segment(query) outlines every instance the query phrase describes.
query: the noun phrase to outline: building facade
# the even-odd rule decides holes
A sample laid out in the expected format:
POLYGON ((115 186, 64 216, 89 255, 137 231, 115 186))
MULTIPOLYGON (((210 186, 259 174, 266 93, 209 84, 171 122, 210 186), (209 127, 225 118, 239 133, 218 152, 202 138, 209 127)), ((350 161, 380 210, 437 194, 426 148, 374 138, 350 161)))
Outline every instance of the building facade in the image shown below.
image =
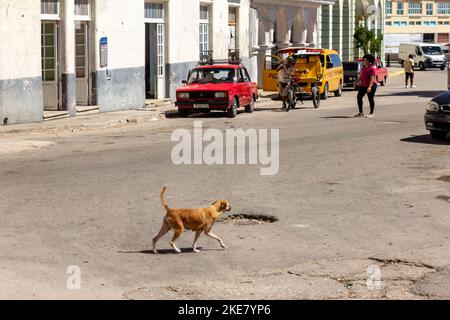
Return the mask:
MULTIPOLYGON (((385 18, 384 11, 385 0, 336 0, 335 5, 323 6, 319 9, 319 23, 320 27, 319 40, 319 45, 324 48, 329 48, 337 51, 341 56, 343 60, 351 60, 362 55, 361 50, 355 47, 354 35, 356 27, 365 26, 370 30, 374 31, 375 35, 384 34, 384 22, 385 18)), ((379 56, 384 57, 384 48, 383 44, 379 56)))
POLYGON ((77 106, 94 105, 101 111, 111 111, 144 107, 145 99, 174 98, 175 90, 187 76, 189 68, 195 66, 202 51, 212 51, 213 59, 227 59, 229 50, 238 49, 244 62, 249 60, 249 34, 250 0, 94 0, 15 0, 0 2, 0 116, 1 124, 38 121, 42 120, 44 110, 66 110, 70 116, 77 113, 77 106))
POLYGON ((434 0, 436 1, 425 0, 421 1, 418 0, 414 1, 386 1, 385 13, 386 13, 385 31, 386 45, 386 53, 391 55, 395 59, 398 53, 399 44, 403 42, 429 42, 440 43, 444 45, 448 45, 450 41, 450 1, 434 0))

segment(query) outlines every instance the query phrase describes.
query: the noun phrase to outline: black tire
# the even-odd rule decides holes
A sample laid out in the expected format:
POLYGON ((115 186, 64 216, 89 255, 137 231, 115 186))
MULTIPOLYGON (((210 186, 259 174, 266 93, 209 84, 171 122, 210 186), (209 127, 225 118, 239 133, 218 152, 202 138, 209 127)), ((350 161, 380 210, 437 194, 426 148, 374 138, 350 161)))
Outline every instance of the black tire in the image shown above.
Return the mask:
POLYGON ((318 109, 320 106, 320 93, 318 88, 314 86, 311 91, 312 95, 313 104, 314 108, 318 109))
POLYGON ((328 83, 325 83, 324 88, 324 90, 322 94, 321 95, 321 99, 323 100, 327 100, 328 98, 328 83))
POLYGON ((425 71, 426 68, 425 67, 424 63, 422 62, 419 63, 419 68, 421 71, 425 71))
POLYGON ((342 94, 342 86, 340 82, 338 89, 339 90, 334 91, 334 95, 337 97, 340 97, 342 94))
POLYGON ((254 106, 255 100, 253 96, 252 99, 251 103, 247 106, 245 108, 245 112, 248 113, 253 113, 254 109, 254 106))
POLYGON ((438 140, 442 140, 446 138, 447 134, 448 133, 444 131, 430 130, 430 134, 432 138, 438 140))
POLYGON ((446 67, 445 64, 441 66, 440 69, 441 70, 445 70, 446 67))
POLYGON ((179 116, 182 118, 186 118, 190 113, 190 110, 188 109, 178 109, 179 116))
POLYGON ((228 117, 233 118, 235 118, 237 114, 238 103, 237 98, 234 98, 232 103, 230 107, 228 108, 227 113, 228 117))
POLYGON ((401 60, 400 63, 400 64, 403 69, 404 65, 404 60, 401 60))

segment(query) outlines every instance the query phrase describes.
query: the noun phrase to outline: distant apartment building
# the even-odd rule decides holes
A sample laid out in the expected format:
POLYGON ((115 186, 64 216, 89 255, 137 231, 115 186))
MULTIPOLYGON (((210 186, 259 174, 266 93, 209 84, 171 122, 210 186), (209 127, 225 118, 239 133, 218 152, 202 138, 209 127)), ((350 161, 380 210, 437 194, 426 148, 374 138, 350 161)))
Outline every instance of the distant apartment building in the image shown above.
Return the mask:
POLYGON ((420 1, 397 1, 393 0, 391 1, 386 1, 385 10, 386 17, 385 24, 385 37, 386 53, 395 58, 398 53, 398 48, 400 43, 409 42, 432 42, 447 45, 450 41, 450 1, 435 0, 435 1, 426 0, 420 1))

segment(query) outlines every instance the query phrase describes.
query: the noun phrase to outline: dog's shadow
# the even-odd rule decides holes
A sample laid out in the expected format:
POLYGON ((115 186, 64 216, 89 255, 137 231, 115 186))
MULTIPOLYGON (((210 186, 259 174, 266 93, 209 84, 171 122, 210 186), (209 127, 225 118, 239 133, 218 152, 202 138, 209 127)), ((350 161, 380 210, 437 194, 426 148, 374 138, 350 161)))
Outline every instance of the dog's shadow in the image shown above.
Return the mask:
MULTIPOLYGON (((130 254, 155 254, 152 250, 142 250, 138 251, 117 251, 117 253, 130 254)), ((157 254, 179 254, 173 249, 158 249, 157 254)), ((198 250, 200 250, 200 253, 204 251, 223 251, 223 249, 222 248, 212 249, 208 249, 200 247, 197 247, 198 250)), ((180 248, 182 254, 183 253, 193 253, 193 249, 191 247, 187 248, 180 248)))

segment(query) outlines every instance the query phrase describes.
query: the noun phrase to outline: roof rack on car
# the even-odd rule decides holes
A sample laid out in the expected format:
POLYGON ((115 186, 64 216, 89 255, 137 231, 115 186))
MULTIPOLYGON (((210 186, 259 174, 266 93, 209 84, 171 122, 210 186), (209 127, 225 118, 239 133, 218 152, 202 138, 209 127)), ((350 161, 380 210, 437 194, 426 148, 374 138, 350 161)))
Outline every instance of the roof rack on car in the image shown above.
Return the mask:
POLYGON ((240 56, 239 49, 229 49, 228 52, 228 59, 213 59, 213 51, 210 50, 206 51, 201 51, 200 54, 200 58, 198 62, 198 65, 204 65, 225 64, 232 64, 239 65, 241 64, 241 60, 240 56))
POLYGON ((198 65, 210 65, 214 64, 213 58, 212 57, 213 51, 209 50, 210 51, 201 51, 200 54, 200 58, 198 62, 198 65))

